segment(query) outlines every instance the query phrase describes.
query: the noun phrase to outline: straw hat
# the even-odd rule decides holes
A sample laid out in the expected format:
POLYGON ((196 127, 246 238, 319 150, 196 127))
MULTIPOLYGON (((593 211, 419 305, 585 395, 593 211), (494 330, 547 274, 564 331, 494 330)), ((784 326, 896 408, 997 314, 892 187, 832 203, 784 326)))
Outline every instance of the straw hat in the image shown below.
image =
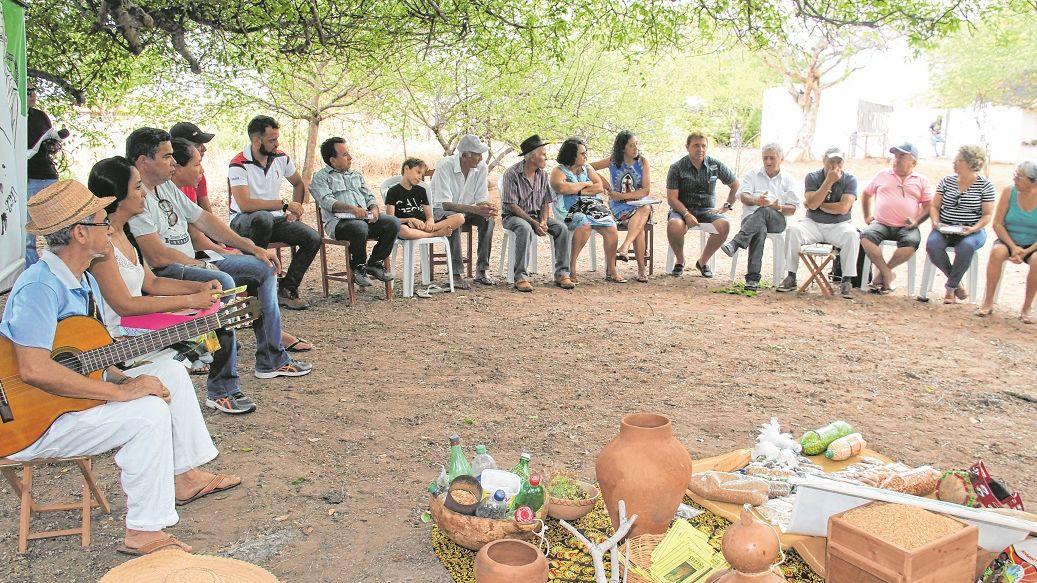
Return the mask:
POLYGON ((178 549, 170 549, 155 552, 129 561, 112 569, 100 579, 98 583, 278 583, 277 579, 269 572, 255 565, 234 559, 186 553, 178 549))
POLYGON ((25 228, 29 233, 37 235, 48 235, 93 215, 115 201, 115 197, 96 198, 81 182, 73 180, 61 180, 45 188, 28 200, 29 222, 25 228))

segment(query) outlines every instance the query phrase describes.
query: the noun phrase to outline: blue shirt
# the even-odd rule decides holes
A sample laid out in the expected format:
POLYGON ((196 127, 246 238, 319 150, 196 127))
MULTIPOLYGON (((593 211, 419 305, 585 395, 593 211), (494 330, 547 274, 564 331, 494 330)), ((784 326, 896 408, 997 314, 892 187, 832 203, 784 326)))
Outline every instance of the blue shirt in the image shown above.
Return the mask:
POLYGON ((94 277, 87 271, 78 281, 65 263, 49 249, 41 255, 40 261, 34 264, 19 276, 9 296, 0 325, 0 334, 20 346, 52 350, 58 321, 69 316, 89 314, 89 304, 91 293, 100 313, 103 313, 103 299, 94 277))

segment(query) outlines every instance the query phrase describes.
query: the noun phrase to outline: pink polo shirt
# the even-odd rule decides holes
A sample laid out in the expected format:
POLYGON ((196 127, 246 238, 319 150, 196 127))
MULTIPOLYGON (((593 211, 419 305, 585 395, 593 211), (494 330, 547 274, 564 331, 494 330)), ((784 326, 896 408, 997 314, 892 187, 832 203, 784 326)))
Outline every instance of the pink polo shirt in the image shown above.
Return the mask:
POLYGON ((912 218, 918 215, 922 204, 931 201, 933 197, 928 179, 920 174, 912 173, 903 180, 891 169, 878 173, 862 193, 866 197, 875 197, 873 211, 875 220, 884 225, 894 227, 905 226, 908 218, 912 218))

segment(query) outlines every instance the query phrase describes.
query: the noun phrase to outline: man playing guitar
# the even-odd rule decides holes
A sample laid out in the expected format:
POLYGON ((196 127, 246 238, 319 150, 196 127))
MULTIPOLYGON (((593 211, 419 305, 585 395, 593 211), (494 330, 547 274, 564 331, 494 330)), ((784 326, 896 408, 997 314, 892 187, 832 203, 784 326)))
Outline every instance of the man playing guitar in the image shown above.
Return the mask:
MULTIPOLYGON (((10 294, 0 324, 0 333, 13 343, 18 370, 24 383, 58 396, 105 401, 101 405, 59 416, 34 444, 7 457, 14 461, 99 454, 118 448, 114 458, 120 469, 127 507, 125 540, 118 550, 128 554, 146 554, 162 548, 179 547, 189 552, 192 548, 162 531, 178 522, 176 507, 212 493, 233 488, 242 482, 237 476, 208 473, 198 468, 218 455, 203 419, 190 378, 183 366, 168 359, 124 371, 110 366, 101 381, 82 375, 54 361, 51 355, 59 320, 71 316, 91 316, 101 319, 103 301, 96 282, 86 270, 94 259, 103 256, 110 248, 111 229, 104 209, 114 198, 95 198, 83 184, 67 179, 48 187, 28 201, 29 221, 27 232, 44 236, 50 249, 18 278, 10 294)), ((9 378, 0 380, 11 387, 17 381, 9 378)))

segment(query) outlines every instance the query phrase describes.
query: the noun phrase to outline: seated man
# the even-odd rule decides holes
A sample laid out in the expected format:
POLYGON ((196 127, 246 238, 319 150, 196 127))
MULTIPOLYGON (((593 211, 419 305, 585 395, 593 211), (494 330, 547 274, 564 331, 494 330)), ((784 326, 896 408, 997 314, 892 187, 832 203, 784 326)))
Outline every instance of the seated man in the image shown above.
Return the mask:
POLYGON ((554 284, 564 289, 575 289, 570 273, 571 233, 561 221, 551 216, 551 206, 556 198, 549 187, 548 174, 544 171, 547 161, 546 145, 537 134, 520 143, 520 154, 523 160, 507 169, 502 178, 501 204, 503 208, 502 221, 504 228, 515 233, 516 237, 513 272, 515 289, 522 292, 532 292, 533 288, 528 279, 527 267, 528 247, 531 243, 535 244, 534 234, 540 238, 550 234, 554 241, 554 284))
POLYGON ((851 210, 857 194, 857 182, 855 177, 842 169, 844 155, 838 147, 831 147, 824 153, 823 168, 807 175, 805 179, 804 205, 806 209, 806 216, 795 224, 788 227, 786 237, 787 264, 788 274, 776 289, 779 293, 797 290, 796 272, 798 268, 800 250, 803 245, 819 243, 829 244, 839 248, 842 273, 841 294, 844 298, 851 299, 853 285, 851 279, 856 275, 859 240, 858 232, 851 222, 851 210))
MULTIPOLYGON (((494 285, 497 281, 488 273, 495 220, 499 209, 488 202, 488 167, 482 156, 489 150, 475 135, 469 134, 462 137, 453 155, 445 157, 438 161, 430 185, 430 194, 435 218, 437 222, 454 213, 464 214, 465 223, 478 228, 478 256, 475 272, 475 281, 485 285, 494 285)), ((461 250, 461 230, 457 229, 450 237, 452 259, 456 285, 466 290, 469 286, 463 277, 463 258, 461 250)))
POLYGON ((65 180, 48 187, 30 199, 28 232, 44 236, 49 247, 40 260, 20 275, 8 298, 0 328, 0 333, 11 341, 21 378, 30 385, 57 396, 100 400, 104 402, 85 411, 62 414, 33 444, 7 457, 18 462, 44 458, 100 455, 118 447, 114 462, 120 467, 127 509, 124 543, 118 551, 138 555, 169 547, 191 548, 161 530, 179 522, 176 506, 215 492, 233 488, 242 482, 237 476, 214 474, 197 469, 218 455, 201 414, 190 380, 183 366, 167 359, 122 372, 114 366, 105 371, 104 380, 93 380, 50 359, 59 320, 69 316, 91 316, 100 320, 105 306, 96 282, 86 271, 92 261, 111 252, 111 227, 104 209, 113 198, 96 199, 81 183, 65 180))
POLYGON ((725 241, 729 232, 729 222, 720 214, 732 209, 739 183, 733 172, 722 162, 707 155, 708 141, 705 135, 699 132, 692 132, 686 140, 687 155, 671 165, 667 177, 667 197, 670 207, 667 229, 668 238, 676 260, 671 275, 678 277, 683 274, 685 262, 684 253, 684 239, 688 230, 697 227, 701 223, 711 223, 717 232, 710 235, 695 266, 703 276, 711 279, 714 275, 709 266, 709 260, 725 241), (718 179, 729 187, 728 199, 721 209, 715 208, 715 187, 718 179))
POLYGON ((749 249, 748 268, 745 278, 745 289, 754 291, 758 289, 761 276, 763 252, 768 233, 782 233, 786 227, 786 216, 794 215, 799 205, 799 198, 794 189, 792 177, 782 171, 783 149, 777 143, 769 143, 762 150, 763 167, 747 174, 742 182, 738 193, 743 206, 743 213, 740 231, 721 249, 729 256, 733 256, 737 249, 745 248, 749 249))
POLYGON ((892 270, 909 259, 917 250, 922 240, 918 226, 929 218, 930 206, 933 196, 928 178, 914 172, 918 157, 917 149, 909 142, 888 150, 894 157, 892 169, 879 172, 863 191, 862 208, 867 226, 860 236, 860 244, 877 271, 870 284, 872 291, 880 293, 890 293, 895 288, 892 284, 895 276, 892 270), (888 262, 883 257, 880 245, 885 240, 897 241, 897 248, 888 262))
POLYGON ((323 217, 325 232, 337 240, 349 242, 350 263, 355 284, 368 288, 373 283, 365 276, 370 275, 384 282, 391 281, 392 277, 384 268, 384 263, 391 253, 400 229, 400 222, 396 217, 380 212, 376 199, 367 187, 362 174, 351 169, 352 157, 344 138, 332 137, 322 143, 320 151, 326 166, 313 175, 310 186, 315 202, 323 212, 323 217), (369 257, 367 251, 367 239, 377 240, 369 257))
POLYGON ((251 143, 232 159, 228 171, 228 182, 231 194, 230 211, 231 218, 230 225, 235 232, 251 240, 265 250, 271 242, 283 243, 297 248, 287 271, 278 284, 278 302, 282 306, 298 310, 307 308, 306 302, 299 297, 298 288, 307 270, 320 250, 321 238, 313 228, 300 221, 304 211, 303 203, 308 195, 306 186, 292 161, 285 153, 279 150, 279 125, 272 117, 258 115, 249 122, 247 132, 251 143), (281 199, 280 188, 282 179, 286 179, 293 187, 293 200, 281 199))
MULTIPOLYGON (((254 286, 262 308, 262 318, 253 327, 257 340, 255 376, 261 379, 304 376, 313 370, 310 364, 290 359, 281 342, 281 314, 276 295, 276 254, 236 234, 224 223, 189 200, 170 179, 176 167, 170 135, 162 129, 142 128, 131 133, 126 144, 127 157, 138 171, 146 193, 143 212, 132 217, 128 223, 144 259, 158 276, 202 282, 217 279, 225 290, 242 284, 254 286), (190 223, 214 240, 222 241, 244 254, 227 254, 221 259, 211 263, 196 259, 187 227, 190 223)), ((213 361, 209 377, 209 392, 228 395, 227 399, 217 401, 215 408, 228 413, 242 412, 257 406, 240 391, 236 359, 236 347, 230 347, 226 361, 213 361)), ((197 153, 192 153, 194 163, 198 162, 197 153)))

